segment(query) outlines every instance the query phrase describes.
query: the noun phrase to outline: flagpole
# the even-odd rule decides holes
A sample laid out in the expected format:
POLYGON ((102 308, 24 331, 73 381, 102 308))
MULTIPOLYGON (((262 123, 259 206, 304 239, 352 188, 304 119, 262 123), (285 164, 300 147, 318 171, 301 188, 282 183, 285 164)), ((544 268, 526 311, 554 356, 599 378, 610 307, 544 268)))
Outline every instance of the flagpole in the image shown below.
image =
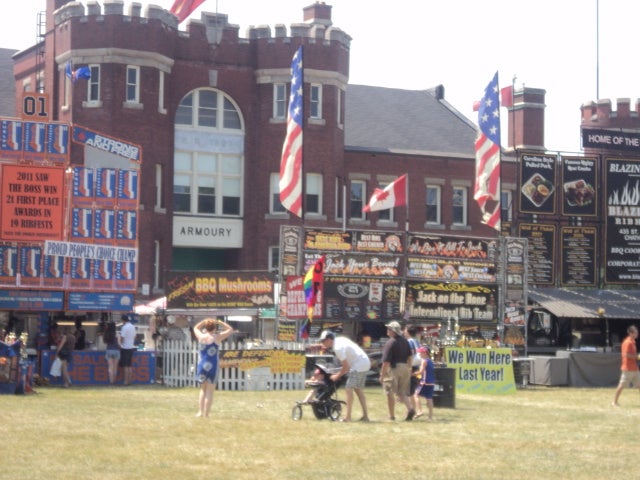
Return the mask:
POLYGON ((406 212, 405 227, 405 231, 408 235, 409 230, 410 218, 409 211, 410 213, 409 206, 409 174, 407 173, 406 181, 405 196, 406 212))
POLYGON ((305 77, 304 73, 305 69, 304 58, 304 49, 302 43, 300 46, 302 57, 302 65, 300 74, 301 80, 302 98, 300 103, 301 115, 302 136, 301 157, 301 213, 301 219, 303 228, 305 223, 306 189, 307 185, 305 169, 305 133, 307 122, 305 115, 305 77))
POLYGON ((346 178, 342 177, 341 176, 342 184, 343 197, 342 200, 342 229, 344 233, 346 230, 346 199, 347 191, 346 178))

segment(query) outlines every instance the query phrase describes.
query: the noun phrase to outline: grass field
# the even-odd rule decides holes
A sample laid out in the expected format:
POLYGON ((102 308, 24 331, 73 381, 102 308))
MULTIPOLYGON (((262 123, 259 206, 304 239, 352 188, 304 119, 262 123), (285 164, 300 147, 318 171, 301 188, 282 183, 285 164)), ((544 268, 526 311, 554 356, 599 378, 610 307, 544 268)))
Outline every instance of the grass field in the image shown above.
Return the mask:
MULTIPOLYGON (((71 389, 38 386, 36 395, 0 395, 0 430, 4 446, 0 459, 0 479, 84 479, 378 479, 395 477, 405 479, 577 479, 632 478, 637 470, 640 397, 637 390, 624 390, 620 408, 610 407, 613 389, 533 387, 505 396, 457 395, 455 409, 436 409, 434 422, 421 418, 413 422, 387 421, 385 398, 378 387, 367 388, 372 423, 346 423, 316 420, 307 406, 300 421, 291 420, 290 413, 295 401, 304 398, 305 391, 217 392, 210 419, 195 418, 198 389, 173 389, 157 386, 114 388, 75 387, 71 389)), ((356 401, 353 418, 359 418, 360 410, 356 401)), ((404 407, 399 407, 397 418, 404 418, 404 407)))

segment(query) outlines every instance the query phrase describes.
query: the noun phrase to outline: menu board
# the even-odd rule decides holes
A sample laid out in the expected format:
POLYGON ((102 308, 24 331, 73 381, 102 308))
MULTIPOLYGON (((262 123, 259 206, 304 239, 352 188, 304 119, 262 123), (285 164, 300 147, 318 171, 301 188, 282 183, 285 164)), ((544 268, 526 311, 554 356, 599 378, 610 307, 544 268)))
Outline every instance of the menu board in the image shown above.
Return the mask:
POLYGON ((561 227, 561 233, 562 241, 561 245, 562 251, 562 269, 561 282, 563 286, 596 286, 596 263, 597 241, 596 233, 597 231, 595 227, 561 227))
POLYGON ((605 181, 606 195, 605 213, 606 217, 606 236, 605 253, 606 265, 605 282, 615 284, 636 284, 640 279, 640 159, 626 159, 606 158, 606 177, 605 181))
POLYGON ((386 321, 399 318, 400 312, 400 280, 391 278, 379 279, 370 279, 347 277, 325 277, 323 293, 325 301, 325 310, 324 319, 346 319, 355 320, 386 321))
POLYGON ((555 207, 556 179, 556 155, 546 155, 527 153, 521 155, 520 170, 520 211, 525 213, 544 214, 554 214, 556 209, 555 207))
POLYGON ((555 257, 555 239, 556 227, 552 225, 536 224, 528 224, 524 223, 519 225, 519 236, 528 239, 528 257, 529 261, 528 276, 528 283, 538 285, 555 285, 555 271, 553 262, 555 257))
POLYGON ((596 159, 587 157, 562 157, 562 215, 589 216, 596 216, 598 200, 596 185, 597 186, 597 178, 596 159))

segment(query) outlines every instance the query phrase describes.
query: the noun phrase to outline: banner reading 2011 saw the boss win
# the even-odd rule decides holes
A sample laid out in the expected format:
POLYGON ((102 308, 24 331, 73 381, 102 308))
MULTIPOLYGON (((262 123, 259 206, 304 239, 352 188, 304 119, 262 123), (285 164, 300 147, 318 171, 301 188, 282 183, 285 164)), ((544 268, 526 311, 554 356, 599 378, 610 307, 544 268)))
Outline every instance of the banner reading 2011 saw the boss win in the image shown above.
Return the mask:
POLYGON ((274 306, 274 282, 273 275, 268 272, 201 271, 193 272, 169 272, 167 280, 167 309, 235 308, 268 308, 274 306))

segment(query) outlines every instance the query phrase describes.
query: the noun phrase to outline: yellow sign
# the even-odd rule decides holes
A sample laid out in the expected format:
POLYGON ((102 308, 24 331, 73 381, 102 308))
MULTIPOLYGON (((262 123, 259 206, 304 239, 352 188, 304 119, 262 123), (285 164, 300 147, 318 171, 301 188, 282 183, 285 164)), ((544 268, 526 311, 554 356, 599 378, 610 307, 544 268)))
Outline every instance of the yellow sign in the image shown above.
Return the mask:
POLYGON ((513 369, 513 358, 511 350, 506 348, 489 349, 485 348, 458 348, 452 347, 445 350, 445 360, 447 367, 456 369, 456 393, 506 394, 516 392, 513 369))

